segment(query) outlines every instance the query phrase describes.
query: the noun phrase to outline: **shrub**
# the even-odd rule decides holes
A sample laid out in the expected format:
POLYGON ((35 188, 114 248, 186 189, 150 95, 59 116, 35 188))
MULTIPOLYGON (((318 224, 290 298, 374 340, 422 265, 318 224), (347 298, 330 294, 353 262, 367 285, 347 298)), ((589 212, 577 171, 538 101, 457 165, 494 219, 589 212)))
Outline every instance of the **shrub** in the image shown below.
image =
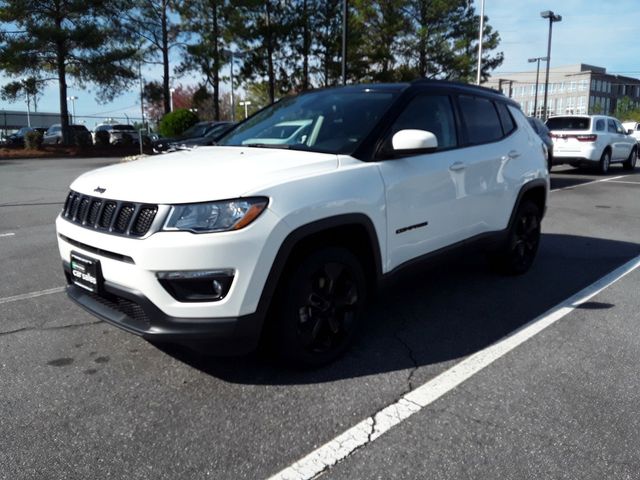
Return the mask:
POLYGON ((25 149, 40 149, 42 145, 43 141, 43 135, 40 131, 34 130, 26 133, 25 138, 25 149))
POLYGON ((95 133, 95 144, 98 146, 108 146, 110 143, 110 135, 108 131, 104 130, 100 130, 96 132, 95 133))
POLYGON ((193 125, 198 122, 198 118, 196 114, 186 109, 179 109, 165 115, 159 123, 159 132, 162 136, 169 137, 180 135, 180 134, 193 125))

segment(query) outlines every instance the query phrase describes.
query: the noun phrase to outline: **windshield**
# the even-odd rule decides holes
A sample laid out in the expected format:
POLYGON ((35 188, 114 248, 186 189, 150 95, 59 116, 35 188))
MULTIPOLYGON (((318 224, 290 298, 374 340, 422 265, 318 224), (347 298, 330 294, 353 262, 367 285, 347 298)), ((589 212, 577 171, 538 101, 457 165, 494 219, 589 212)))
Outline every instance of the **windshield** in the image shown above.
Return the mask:
POLYGON ((136 129, 131 125, 121 124, 117 124, 119 125, 113 125, 112 129, 113 128, 115 130, 128 130, 132 131, 136 129))
POLYGON ((546 125, 549 130, 589 130, 590 128, 591 119, 588 117, 553 117, 547 120, 546 125))
POLYGON ((218 144, 228 146, 252 146, 278 148, 292 148, 320 152, 350 154, 372 129, 393 101, 395 94, 386 92, 328 90, 308 93, 298 96, 286 98, 260 112, 236 128, 221 140, 218 144))

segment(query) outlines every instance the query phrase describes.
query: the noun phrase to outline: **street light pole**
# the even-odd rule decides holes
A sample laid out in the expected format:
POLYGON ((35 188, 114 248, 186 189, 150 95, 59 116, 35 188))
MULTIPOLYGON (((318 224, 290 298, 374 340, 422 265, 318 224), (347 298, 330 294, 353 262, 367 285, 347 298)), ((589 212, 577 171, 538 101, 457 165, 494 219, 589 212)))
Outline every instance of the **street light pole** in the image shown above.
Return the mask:
POLYGON ((482 61, 483 39, 484 21, 485 1, 481 0, 481 9, 480 24, 479 35, 478 56, 477 73, 476 84, 480 86, 481 76, 482 61))
POLYGON ((73 124, 76 120, 75 105, 75 100, 77 100, 79 98, 75 96, 69 96, 71 97, 67 97, 67 101, 71 101, 72 103, 72 119, 71 123, 73 124))
POLYGON ((244 118, 246 119, 248 115, 248 109, 247 107, 253 102, 249 101, 246 101, 240 101, 239 104, 240 106, 244 106, 245 117, 244 118))
POLYGON ((549 19, 549 31, 548 36, 547 57, 546 59, 547 63, 545 83, 544 101, 543 106, 544 119, 546 120, 548 117, 547 105, 548 95, 549 73, 550 65, 550 54, 551 50, 552 30, 552 26, 554 22, 559 22, 563 19, 561 15, 557 15, 552 11, 544 11, 540 13, 542 18, 549 19))
POLYGON ((533 107, 534 114, 533 116, 537 117, 537 105, 538 93, 539 79, 540 61, 544 61, 547 60, 547 57, 538 57, 534 58, 527 59, 529 63, 537 62, 536 75, 535 91, 534 102, 534 109, 533 107))
POLYGON ((231 49, 230 53, 230 57, 231 61, 230 66, 230 76, 231 96, 231 118, 232 122, 235 122, 235 107, 234 84, 234 53, 231 49))
POLYGON ((170 110, 172 113, 174 109, 173 102, 173 93, 175 92, 175 88, 171 88, 169 89, 170 97, 170 110))

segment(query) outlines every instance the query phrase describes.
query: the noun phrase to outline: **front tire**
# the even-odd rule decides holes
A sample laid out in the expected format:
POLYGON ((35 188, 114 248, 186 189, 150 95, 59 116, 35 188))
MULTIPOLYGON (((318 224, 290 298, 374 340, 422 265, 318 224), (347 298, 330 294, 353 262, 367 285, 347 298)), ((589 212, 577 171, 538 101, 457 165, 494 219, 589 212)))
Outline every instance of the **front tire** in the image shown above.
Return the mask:
POLYGON ((530 200, 525 200, 518 208, 513 222, 508 234, 507 242, 501 250, 493 254, 490 258, 493 267, 502 274, 511 275, 520 275, 526 273, 531 267, 536 256, 540 240, 541 232, 541 213, 537 204, 530 200))
POLYGON ((273 341, 279 355, 296 366, 307 367, 316 367, 332 362, 344 353, 355 337, 366 300, 366 281, 362 267, 357 257, 348 250, 340 247, 330 247, 315 251, 298 263, 279 287, 279 305, 276 312, 273 341))
POLYGON ((603 152, 599 164, 599 172, 602 174, 607 174, 609 170, 611 161, 611 154, 609 150, 608 149, 603 152))
POLYGON ((627 170, 634 170, 636 166, 637 160, 637 149, 638 148, 634 147, 631 152, 629 156, 625 162, 623 162, 623 167, 627 170))

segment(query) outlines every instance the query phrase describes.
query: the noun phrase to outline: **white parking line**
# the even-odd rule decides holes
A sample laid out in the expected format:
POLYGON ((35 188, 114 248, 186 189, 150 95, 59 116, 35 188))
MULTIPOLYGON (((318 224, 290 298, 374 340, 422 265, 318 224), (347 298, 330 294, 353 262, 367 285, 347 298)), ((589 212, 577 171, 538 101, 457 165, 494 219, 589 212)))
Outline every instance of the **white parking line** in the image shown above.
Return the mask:
POLYGON ((622 181, 617 180, 613 180, 609 182, 611 183, 620 184, 624 184, 635 185, 640 186, 640 182, 622 181))
POLYGON ((0 234, 0 237, 8 237, 13 236, 16 234, 13 232, 9 232, 11 233, 4 233, 0 234))
POLYGON ((533 337, 571 312, 576 308, 639 267, 640 259, 639 255, 551 309, 498 342, 472 355, 441 374, 405 395, 398 401, 362 421, 311 453, 273 476, 268 480, 309 480, 348 456, 357 449, 368 444, 393 427, 430 404, 526 341, 533 337))
POLYGON ((627 177, 629 175, 622 175, 622 176, 600 179, 592 181, 569 186, 550 190, 550 192, 562 191, 563 190, 573 189, 584 186, 602 182, 610 182, 619 179, 627 177))
POLYGON ((37 297, 52 294, 61 292, 65 290, 65 287, 58 287, 54 288, 27 293, 8 297, 0 298, 0 305, 3 304, 23 300, 37 297))

